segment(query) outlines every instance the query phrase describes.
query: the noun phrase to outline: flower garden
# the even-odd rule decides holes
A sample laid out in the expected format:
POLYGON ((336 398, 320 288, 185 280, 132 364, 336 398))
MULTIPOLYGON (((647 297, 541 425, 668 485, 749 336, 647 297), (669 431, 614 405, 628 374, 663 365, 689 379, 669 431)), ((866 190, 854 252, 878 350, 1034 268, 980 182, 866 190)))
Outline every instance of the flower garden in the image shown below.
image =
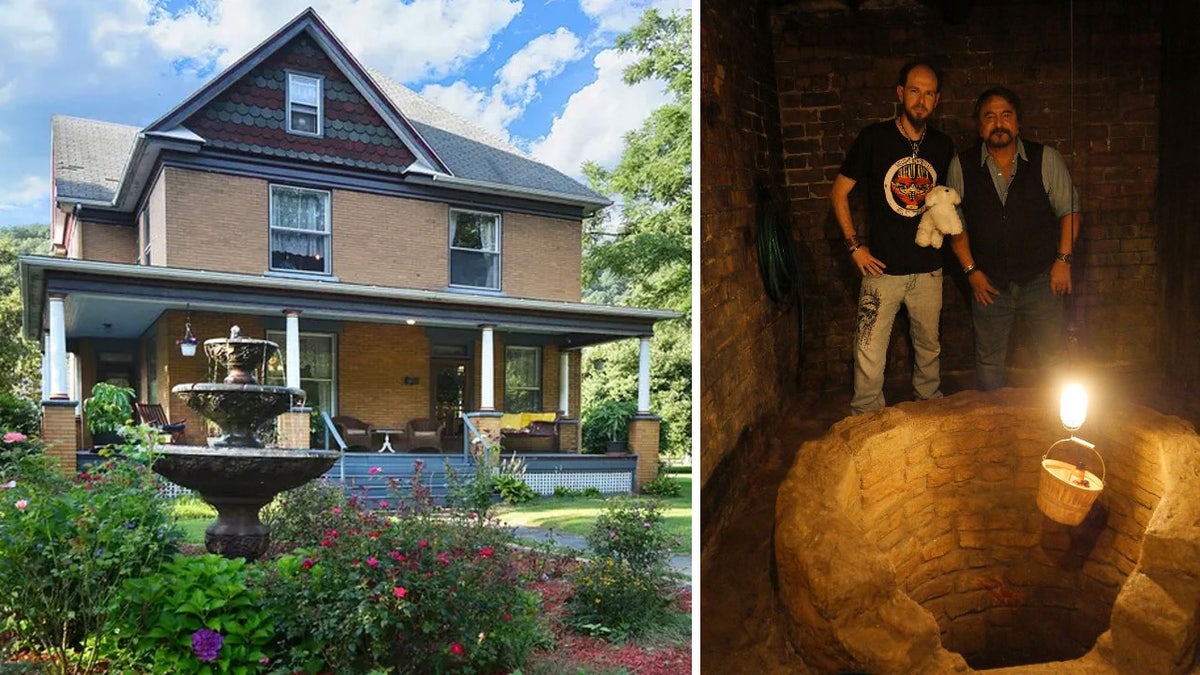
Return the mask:
POLYGON ((150 470, 156 439, 148 428, 130 428, 116 458, 69 480, 51 465, 35 437, 10 431, 0 443, 0 672, 113 673, 690 673, 690 593, 669 578, 666 564, 672 547, 653 501, 619 500, 599 518, 589 540, 594 558, 581 561, 515 545, 512 534, 488 518, 493 488, 477 484, 491 475, 482 471, 453 485, 446 505, 435 505, 419 474, 404 484, 392 480, 389 498, 375 505, 346 494, 341 486, 316 482, 285 494, 262 512, 274 539, 269 555, 253 563, 211 555, 182 539, 160 478, 150 470))

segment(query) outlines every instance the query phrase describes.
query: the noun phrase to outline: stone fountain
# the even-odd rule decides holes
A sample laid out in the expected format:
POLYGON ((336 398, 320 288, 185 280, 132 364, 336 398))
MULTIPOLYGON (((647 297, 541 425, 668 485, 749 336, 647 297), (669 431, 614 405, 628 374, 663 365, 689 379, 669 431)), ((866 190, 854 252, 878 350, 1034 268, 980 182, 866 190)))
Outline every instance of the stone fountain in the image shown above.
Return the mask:
POLYGON ((166 446, 152 469, 174 483, 193 490, 218 511, 218 519, 206 529, 206 550, 230 558, 258 559, 269 546, 269 528, 259 520, 259 510, 281 492, 300 486, 326 472, 340 456, 337 451, 265 448, 254 436, 263 424, 287 410, 306 395, 301 389, 258 384, 254 371, 278 351, 278 344, 267 340, 241 337, 238 326, 233 327, 229 338, 209 339, 203 344, 207 358, 228 370, 223 382, 183 383, 171 390, 184 399, 189 407, 220 428, 220 435, 209 439, 209 446, 166 446))

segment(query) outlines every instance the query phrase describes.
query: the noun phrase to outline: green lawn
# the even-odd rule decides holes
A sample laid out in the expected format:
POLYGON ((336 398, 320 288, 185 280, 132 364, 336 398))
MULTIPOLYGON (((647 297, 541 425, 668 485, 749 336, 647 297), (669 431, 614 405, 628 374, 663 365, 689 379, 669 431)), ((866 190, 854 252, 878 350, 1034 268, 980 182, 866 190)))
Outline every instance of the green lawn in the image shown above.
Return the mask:
MULTIPOLYGON (((628 497, 544 497, 516 506, 504 504, 498 507, 497 514, 507 525, 551 528, 560 532, 586 536, 597 517, 604 509, 608 499, 622 499, 628 497)), ((692 506, 691 501, 691 474, 675 474, 671 477, 683 483, 683 491, 680 497, 659 499, 668 531, 679 541, 679 552, 691 553, 692 506)))
MULTIPOLYGON (((586 536, 609 499, 623 499, 629 497, 542 497, 518 506, 503 504, 498 507, 497 514, 507 525, 549 528, 565 533, 586 536)), ((679 553, 690 553, 692 524, 691 474, 672 474, 672 478, 681 482, 683 489, 680 497, 659 499, 667 529, 679 542, 679 553)), ((215 519, 215 511, 196 499, 182 502, 175 510, 176 522, 185 532, 187 542, 203 544, 205 528, 215 519)))

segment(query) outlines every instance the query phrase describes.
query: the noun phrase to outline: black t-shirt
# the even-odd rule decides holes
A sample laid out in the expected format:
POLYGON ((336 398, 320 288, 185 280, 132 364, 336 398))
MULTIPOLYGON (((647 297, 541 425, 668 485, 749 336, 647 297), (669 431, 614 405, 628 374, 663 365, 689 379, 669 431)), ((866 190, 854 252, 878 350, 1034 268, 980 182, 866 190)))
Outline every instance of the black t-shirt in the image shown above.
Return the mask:
POLYGON ((944 184, 950 161, 954 154, 954 146, 948 136, 928 125, 915 161, 911 144, 892 119, 865 127, 854 141, 839 171, 843 175, 856 181, 856 187, 867 190, 869 211, 869 247, 872 254, 887 265, 886 274, 899 275, 935 271, 943 266, 943 252, 938 248, 917 246, 915 242, 916 228, 924 208, 924 197, 934 185, 944 184))

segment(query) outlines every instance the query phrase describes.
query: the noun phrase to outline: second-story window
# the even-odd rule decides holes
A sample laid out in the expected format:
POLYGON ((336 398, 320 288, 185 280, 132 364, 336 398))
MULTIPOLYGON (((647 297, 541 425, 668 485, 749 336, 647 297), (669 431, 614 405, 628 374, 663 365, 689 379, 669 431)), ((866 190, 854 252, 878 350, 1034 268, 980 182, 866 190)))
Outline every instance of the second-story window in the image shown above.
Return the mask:
POLYGON ((330 195, 328 191, 272 185, 270 189, 270 269, 275 270, 295 271, 328 274, 332 272, 329 261, 330 243, 330 195))
POLYGON ((450 285, 491 290, 500 290, 500 266, 501 262, 500 233, 501 220, 499 214, 459 210, 450 210, 450 285))
POLYGON ((322 135, 322 80, 318 77, 303 75, 296 73, 287 73, 287 108, 286 113, 287 129, 289 133, 318 136, 322 135))

